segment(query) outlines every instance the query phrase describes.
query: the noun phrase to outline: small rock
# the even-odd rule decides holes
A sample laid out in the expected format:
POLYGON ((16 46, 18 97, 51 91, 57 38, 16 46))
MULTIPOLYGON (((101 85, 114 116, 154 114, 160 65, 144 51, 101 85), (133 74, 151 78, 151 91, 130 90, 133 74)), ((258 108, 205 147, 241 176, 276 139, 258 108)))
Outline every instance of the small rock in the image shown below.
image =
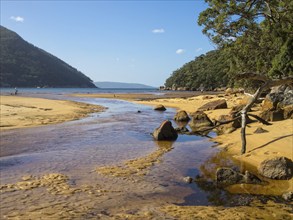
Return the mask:
POLYGON ((287 192, 282 195, 282 198, 286 201, 293 201, 293 192, 291 191, 289 192, 287 192))
POLYGON ((140 109, 139 111, 138 109, 137 113, 141 113, 140 109))
POLYGON ((267 133, 268 131, 260 127, 259 127, 253 132, 256 133, 267 133))
POLYGON ((160 111, 164 111, 167 109, 162 105, 161 104, 156 106, 155 105, 154 110, 160 111))
POLYGON ((192 183, 193 179, 189 176, 187 176, 183 178, 184 182, 188 183, 192 183))
POLYGON ((23 176, 22 179, 24 181, 26 181, 32 179, 32 175, 25 175, 27 176, 23 176))
POLYGON ((190 119, 186 111, 182 110, 181 110, 179 111, 178 111, 174 117, 174 120, 177 121, 189 121, 190 119))

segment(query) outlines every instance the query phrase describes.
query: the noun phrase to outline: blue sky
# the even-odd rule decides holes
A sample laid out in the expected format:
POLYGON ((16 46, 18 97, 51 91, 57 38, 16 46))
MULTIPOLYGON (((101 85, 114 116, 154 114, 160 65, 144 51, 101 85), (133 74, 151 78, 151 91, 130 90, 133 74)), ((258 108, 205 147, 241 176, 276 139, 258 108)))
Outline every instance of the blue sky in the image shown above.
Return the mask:
POLYGON ((1 25, 16 32, 27 41, 51 53, 81 71, 95 81, 108 81, 141 83, 156 86, 162 85, 172 72, 201 54, 216 48, 201 32, 202 28, 197 25, 197 18, 200 12, 206 8, 204 1, 96 1, 1 1, 1 25))

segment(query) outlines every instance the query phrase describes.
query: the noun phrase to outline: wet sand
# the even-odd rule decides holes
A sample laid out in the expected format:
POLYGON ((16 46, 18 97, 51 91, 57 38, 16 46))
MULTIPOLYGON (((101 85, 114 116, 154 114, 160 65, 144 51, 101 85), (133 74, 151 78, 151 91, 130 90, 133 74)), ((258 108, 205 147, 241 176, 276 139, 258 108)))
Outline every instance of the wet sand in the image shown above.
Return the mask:
MULTIPOLYGON (((237 143, 232 151, 233 142, 228 134, 226 138, 231 142, 229 146, 223 146, 224 150, 215 151, 214 156, 209 156, 206 161, 196 157, 196 152, 210 150, 205 147, 192 149, 199 144, 196 140, 190 141, 178 141, 173 144, 168 143, 148 148, 149 140, 137 142, 144 145, 139 147, 145 149, 133 157, 134 151, 125 154, 122 159, 115 153, 111 157, 117 157, 117 161, 104 166, 102 161, 97 161, 94 157, 92 162, 97 164, 97 167, 86 166, 87 171, 80 169, 82 160, 79 166, 72 167, 75 172, 56 172, 40 174, 25 174, 17 181, 0 185, 2 202, 1 209, 5 210, 4 219, 130 219, 254 219, 258 218, 267 219, 292 219, 292 204, 278 203, 278 200, 270 199, 264 202, 255 197, 250 205, 241 204, 235 207, 226 207, 222 205, 198 206, 179 206, 185 202, 182 198, 190 196, 191 191, 188 187, 179 191, 177 185, 165 187, 168 182, 182 182, 182 176, 178 170, 182 165, 194 160, 201 164, 200 169, 201 173, 206 173, 209 177, 215 170, 215 163, 230 163, 230 154, 237 161, 241 161, 237 149, 237 143), (157 178, 166 174, 164 182, 157 178), (185 148, 189 153, 182 158, 185 148), (86 176, 86 180, 80 178, 86 176), (170 168, 173 163, 174 168, 170 168)), ((216 94, 213 98, 194 97, 138 102, 149 105, 161 103, 167 106, 185 109, 191 113, 203 103, 218 98, 216 94)), ((108 129, 102 124, 103 128, 97 131, 96 122, 89 122, 89 128, 85 129, 87 138, 92 138, 96 131, 102 132, 97 138, 99 145, 103 146, 103 132, 109 133, 108 129), (95 123, 95 127, 91 127, 91 123, 95 123)), ((133 138, 141 138, 141 134, 146 131, 140 131, 141 126, 137 125, 137 122, 128 118, 118 123, 128 123, 125 128, 132 125, 131 136, 125 136, 129 141, 121 143, 121 147, 131 141, 134 132, 141 133, 133 138)), ((208 111, 209 117, 216 117, 227 110, 208 111)), ((118 136, 120 129, 112 134, 118 141, 111 140, 110 144, 118 145, 119 141, 118 136)), ((149 120, 143 109, 140 121, 145 123, 144 119, 149 120)), ((231 97, 227 99, 229 107, 237 101, 231 97)), ((133 96, 123 98, 130 100, 144 99, 133 96)), ((293 187, 286 181, 282 183, 288 188, 293 187)), ((247 190, 242 187, 250 187, 241 184, 242 192, 247 190)), ((210 196, 219 196, 212 190, 210 196)), ((200 192, 196 191, 195 199, 200 196, 200 192)), ((74 127, 78 128, 81 124, 77 122, 74 127)), ((111 119, 101 119, 102 122, 109 120, 115 122, 111 119)), ((265 143, 270 142, 266 138, 262 139, 265 143)), ((74 151, 65 156, 75 155, 74 151)), ((240 189, 229 189, 236 192, 240 189)), ((111 146, 105 145, 105 150, 111 146)), ((60 161, 65 161, 61 156, 60 161)), ((89 153, 94 154, 94 150, 89 153)), ((99 154, 104 152, 99 150, 99 154)), ((55 170, 51 168, 47 170, 55 170)))

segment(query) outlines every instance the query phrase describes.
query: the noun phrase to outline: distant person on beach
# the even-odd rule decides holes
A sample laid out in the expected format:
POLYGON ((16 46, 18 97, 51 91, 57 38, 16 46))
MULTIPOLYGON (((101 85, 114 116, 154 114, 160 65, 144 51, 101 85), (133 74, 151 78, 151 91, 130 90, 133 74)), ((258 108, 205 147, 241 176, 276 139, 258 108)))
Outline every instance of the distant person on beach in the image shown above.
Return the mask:
POLYGON ((13 94, 17 95, 18 94, 18 90, 15 86, 15 93, 13 94))

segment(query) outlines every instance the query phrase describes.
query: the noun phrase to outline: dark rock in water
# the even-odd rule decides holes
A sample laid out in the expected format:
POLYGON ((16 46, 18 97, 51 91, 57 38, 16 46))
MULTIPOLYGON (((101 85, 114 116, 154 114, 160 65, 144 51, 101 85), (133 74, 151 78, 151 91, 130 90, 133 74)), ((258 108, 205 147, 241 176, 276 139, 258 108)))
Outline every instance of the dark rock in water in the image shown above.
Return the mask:
POLYGON ((290 201, 288 202, 293 201, 293 192, 291 191, 292 192, 287 192, 282 195, 282 198, 286 201, 290 201))
POLYGON ((161 104, 156 106, 155 105, 154 110, 160 111, 164 111, 167 109, 162 105, 161 104))
POLYGON ((193 179, 189 176, 187 176, 183 178, 184 182, 188 183, 192 183, 193 179))
POLYGON ((163 122, 162 123, 159 128, 155 129, 155 130, 152 135, 153 135, 154 139, 159 141, 160 140, 176 140, 178 136, 177 132, 176 131, 173 127, 171 122, 167 120, 163 122))
POLYGON ((261 184, 262 182, 258 177, 251 173, 247 171, 246 170, 244 175, 230 168, 218 168, 216 172, 216 181, 218 185, 222 186, 226 186, 230 185, 243 183, 248 184, 261 184))
POLYGON ((243 178, 243 175, 238 172, 237 172, 230 168, 218 168, 216 172, 216 178, 217 184, 224 185, 231 185, 236 184, 242 182, 243 178))
POLYGON ((217 100, 209 102, 200 107, 198 110, 201 111, 213 110, 218 109, 226 109, 227 107, 227 103, 225 99, 219 99, 221 100, 217 100))
POLYGON ((193 131, 197 131, 202 130, 209 127, 213 126, 213 123, 203 111, 196 111, 196 112, 192 114, 192 119, 189 125, 193 131))
POLYGON ((189 121, 190 119, 186 111, 182 110, 181 110, 179 111, 178 111, 174 117, 174 120, 177 121, 189 121))
POLYGON ((276 180, 288 179, 292 178, 293 174, 293 161, 285 157, 274 157, 276 158, 268 159, 263 161, 258 168, 259 173, 263 176, 272 179, 278 179, 276 180))
POLYGON ((139 111, 138 109, 137 113, 141 113, 140 109, 139 111))
POLYGON ((268 131, 260 127, 259 127, 253 132, 256 133, 267 133, 268 131))

